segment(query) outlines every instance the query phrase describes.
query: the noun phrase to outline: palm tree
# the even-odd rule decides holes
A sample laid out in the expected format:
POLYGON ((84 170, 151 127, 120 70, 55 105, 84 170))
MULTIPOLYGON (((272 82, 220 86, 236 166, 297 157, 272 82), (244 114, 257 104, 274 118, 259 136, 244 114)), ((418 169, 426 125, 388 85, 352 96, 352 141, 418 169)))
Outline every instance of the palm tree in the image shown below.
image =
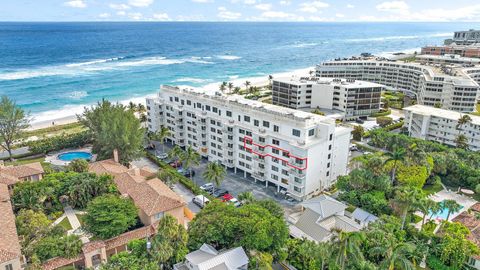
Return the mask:
POLYGON ((420 212, 422 212, 423 215, 422 220, 421 229, 423 229, 427 215, 434 209, 437 202, 427 198, 421 200, 417 203, 417 207, 420 212))
MULTIPOLYGON (((182 166, 187 170, 194 166, 199 166, 201 157, 199 153, 190 146, 188 146, 188 148, 184 151, 180 157, 181 163, 182 161, 182 166)), ((190 180, 193 181, 193 174, 191 171, 190 176, 190 180)))
POLYGON ((137 106, 134 102, 130 101, 128 105, 128 109, 134 112, 137 110, 137 106))
POLYGON ((338 252, 336 260, 341 270, 346 269, 347 262, 352 262, 357 263, 363 261, 364 259, 361 249, 361 245, 365 238, 365 234, 362 232, 340 232, 337 237, 338 247, 338 252))
POLYGON ((396 170, 397 170, 399 163, 403 162, 404 161, 406 156, 406 152, 404 148, 397 147, 391 152, 386 153, 387 159, 385 162, 385 163, 389 162, 393 162, 393 166, 391 172, 391 180, 392 184, 394 183, 395 179, 396 170))
POLYGON ((168 158, 176 161, 180 160, 181 156, 183 155, 183 151, 180 146, 176 145, 168 152, 168 158))
POLYGON ((226 83, 225 81, 221 83, 219 89, 222 93, 225 92, 227 85, 227 81, 226 83))
POLYGON ((171 136, 171 130, 164 126, 161 126, 160 130, 159 130, 152 135, 152 138, 159 141, 159 142, 162 146, 162 153, 164 153, 164 147, 165 139, 171 136))
POLYGON ((249 87, 251 84, 251 82, 249 81, 245 81, 244 86, 245 84, 246 89, 245 87, 246 91, 248 91, 249 87))
POLYGON ((234 94, 239 94, 241 92, 241 88, 237 86, 237 87, 234 88, 233 91, 234 94))
POLYGON ((415 268, 411 261, 408 259, 409 255, 413 253, 416 247, 411 243, 399 243, 391 241, 390 245, 386 247, 383 246, 375 247, 371 250, 372 254, 380 255, 384 257, 384 259, 380 264, 384 267, 381 269, 396 270, 414 270, 415 268))
POLYGON ((232 89, 234 88, 234 84, 231 82, 229 82, 227 86, 229 90, 229 93, 232 93, 232 89))
POLYGON ((465 114, 463 115, 458 119, 456 127, 460 134, 460 131, 463 125, 468 124, 466 123, 471 123, 472 119, 468 114, 465 114))
POLYGON ((148 119, 147 118, 146 114, 142 113, 142 115, 141 113, 139 119, 141 123, 143 123, 147 122, 148 119))
POLYGON ((445 200, 443 203, 443 207, 448 209, 448 211, 446 221, 448 221, 450 217, 451 214, 460 211, 462 208, 463 207, 454 200, 445 200))
POLYGON ((415 206, 418 201, 424 198, 424 194, 423 193, 420 189, 413 187, 406 186, 397 190, 395 200, 397 203, 401 205, 402 209, 402 224, 401 229, 403 230, 405 225, 406 217, 411 208, 415 206))
POLYGON ((226 175, 226 171, 224 167, 219 163, 215 162, 209 162, 203 174, 203 178, 210 182, 214 183, 214 185, 218 188, 224 179, 226 175))
POLYGON ((139 113, 143 113, 146 112, 146 108, 144 104, 140 103, 137 105, 137 110, 139 113))
POLYGON ((255 198, 252 192, 250 191, 246 191, 241 193, 238 195, 238 201, 239 199, 242 203, 247 204, 255 201, 255 198))
POLYGON ((172 186, 178 182, 178 179, 173 175, 171 171, 163 169, 160 169, 157 174, 157 178, 159 179, 172 189, 174 187, 172 186))
POLYGON ((455 139, 455 141, 454 141, 457 147, 463 149, 467 150, 469 146, 468 143, 468 138, 463 134, 459 134, 455 139))

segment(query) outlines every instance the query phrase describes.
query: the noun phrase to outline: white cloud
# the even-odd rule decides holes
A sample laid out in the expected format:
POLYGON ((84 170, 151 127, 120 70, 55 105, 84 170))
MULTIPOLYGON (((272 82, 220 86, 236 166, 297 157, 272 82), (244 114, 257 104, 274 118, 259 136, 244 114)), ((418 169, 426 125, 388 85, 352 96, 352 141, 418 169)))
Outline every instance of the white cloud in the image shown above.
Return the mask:
POLYGON ((130 6, 125 4, 116 4, 113 3, 109 4, 109 6, 111 9, 120 10, 126 10, 130 9, 130 6))
POLYGON ((217 17, 218 17, 225 20, 236 20, 240 18, 242 13, 234 12, 227 10, 227 8, 223 7, 218 7, 218 12, 217 17))
POLYGON ((137 7, 146 7, 151 5, 154 1, 155 0, 130 0, 129 3, 131 5, 137 7))
POLYGON ((285 6, 287 6, 291 4, 291 1, 289 0, 282 0, 281 2, 280 0, 280 5, 285 6))
POLYGON ((340 13, 336 13, 335 17, 336 16, 338 18, 343 18, 346 16, 344 14, 340 13))
POLYGON ((261 10, 266 11, 271 10, 272 6, 273 5, 265 3, 263 4, 259 4, 255 5, 255 8, 261 10))
POLYGON ((112 16, 108 13, 103 13, 101 14, 97 17, 104 19, 110 18, 112 16))
POLYGON ((126 12, 124 11, 118 11, 116 14, 120 16, 125 16, 126 14, 126 12))
POLYGON ((377 5, 376 8, 377 10, 382 11, 394 13, 404 14, 408 12, 409 8, 408 4, 406 2, 402 1, 391 1, 389 2, 384 2, 377 5))
POLYGON ((288 13, 281 11, 267 11, 265 12, 264 12, 260 15, 264 18, 279 19, 287 19, 296 17, 294 14, 288 13))
POLYGON ((157 14, 153 14, 153 19, 159 21, 166 21, 170 20, 169 15, 166 13, 155 13, 157 14))
POLYGON ((143 18, 143 14, 138 12, 133 12, 135 13, 128 13, 128 17, 133 20, 142 20, 143 18))
POLYGON ((308 13, 316 13, 320 11, 321 9, 329 7, 329 4, 321 1, 314 1, 312 2, 308 2, 302 3, 301 2, 299 11, 300 11, 308 13))
POLYGON ((346 8, 347 7, 348 8, 352 8, 356 7, 352 4, 347 4, 346 8))
POLYGON ((67 6, 74 8, 86 8, 87 6, 87 4, 82 0, 71 0, 73 1, 64 2, 64 5, 67 6))
POLYGON ((252 5, 256 4, 256 0, 244 0, 244 4, 248 5, 252 5))
POLYGON ((215 1, 211 0, 192 0, 192 2, 201 3, 211 3, 215 1))

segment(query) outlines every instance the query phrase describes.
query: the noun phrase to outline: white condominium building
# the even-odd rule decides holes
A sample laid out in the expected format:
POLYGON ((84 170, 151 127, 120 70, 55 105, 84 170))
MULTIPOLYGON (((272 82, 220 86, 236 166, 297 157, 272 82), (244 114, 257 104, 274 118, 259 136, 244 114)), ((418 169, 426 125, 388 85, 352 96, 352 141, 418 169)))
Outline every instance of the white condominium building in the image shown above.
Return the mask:
POLYGON ((472 120, 471 122, 462 125, 458 125, 458 121, 464 114, 457 112, 420 105, 415 105, 405 108, 404 107, 405 119, 405 123, 404 125, 408 130, 409 135, 413 137, 440 142, 447 145, 456 146, 456 138, 461 134, 465 135, 470 150, 476 151, 480 150, 480 116, 469 115, 472 120))
POLYGON ((278 78, 273 80, 272 85, 272 94, 273 104, 295 109, 308 108, 316 108, 341 111, 344 115, 344 119, 349 120, 370 115, 380 110, 381 92, 385 87, 379 84, 351 79, 327 78, 291 77, 289 78, 278 78))
POLYGON ((356 58, 349 60, 338 60, 325 62, 317 66, 316 71, 317 77, 329 77, 362 80, 379 83, 387 86, 395 90, 400 90, 415 95, 419 104, 440 107, 444 109, 462 112, 470 112, 474 111, 480 87, 477 82, 480 78, 480 68, 469 67, 465 68, 461 65, 451 65, 408 63, 383 60, 356 58))
POLYGON ((264 182, 266 186, 275 186, 278 191, 284 191, 295 199, 302 200, 310 197, 331 186, 339 176, 346 174, 351 129, 336 126, 334 120, 326 117, 251 100, 235 95, 228 96, 213 92, 166 86, 162 86, 157 98, 147 99, 148 121, 149 131, 156 131, 162 126, 168 127, 172 132, 171 141, 181 146, 191 146, 210 161, 217 161, 236 172, 240 170, 247 177, 264 182))
POLYGON ((450 45, 450 44, 463 45, 469 45, 476 44, 480 43, 480 30, 477 30, 471 29, 467 31, 458 31, 454 32, 454 35, 452 39, 447 39, 445 40, 445 44, 450 45))

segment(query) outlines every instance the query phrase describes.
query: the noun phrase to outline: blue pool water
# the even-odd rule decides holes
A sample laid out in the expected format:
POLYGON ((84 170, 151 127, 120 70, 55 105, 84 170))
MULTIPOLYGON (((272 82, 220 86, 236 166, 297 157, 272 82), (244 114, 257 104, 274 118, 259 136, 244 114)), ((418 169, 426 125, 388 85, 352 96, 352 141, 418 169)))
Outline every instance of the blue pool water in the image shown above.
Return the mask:
POLYGON ((200 22, 128 23, 124 22, 86 23, 14 23, 0 22, 0 95, 7 95, 35 117, 33 121, 44 121, 81 113, 85 105, 91 105, 104 98, 113 101, 135 100, 139 102, 158 91, 161 84, 203 86, 218 82, 255 77, 265 77, 270 74, 311 67, 325 60, 340 57, 346 57, 366 52, 382 55, 386 53, 417 50, 426 44, 442 44, 444 39, 452 36, 454 31, 480 28, 480 23, 298 23, 220 23, 200 22))
POLYGON ((92 154, 91 154, 87 152, 68 152, 66 153, 60 154, 58 157, 59 160, 66 161, 71 161, 77 159, 83 159, 88 160, 92 159, 92 154))
MULTIPOLYGON (((438 220, 436 219, 446 220, 447 218, 449 209, 448 208, 444 206, 444 201, 441 202, 442 208, 442 210, 438 213, 432 216, 432 219, 438 220)), ((458 212, 453 212, 449 215, 451 216, 455 213, 457 213, 458 212)), ((459 212, 463 209, 463 207, 462 205, 459 212)), ((431 213, 430 214, 431 216, 431 213)))

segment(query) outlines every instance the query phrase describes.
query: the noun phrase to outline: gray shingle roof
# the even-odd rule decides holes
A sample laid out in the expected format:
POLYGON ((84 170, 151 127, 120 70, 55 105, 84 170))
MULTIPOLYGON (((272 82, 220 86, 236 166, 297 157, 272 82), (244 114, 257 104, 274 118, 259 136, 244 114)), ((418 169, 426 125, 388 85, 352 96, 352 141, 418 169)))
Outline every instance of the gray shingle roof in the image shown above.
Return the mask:
POLYGON ((368 223, 376 221, 379 218, 374 215, 360 208, 356 208, 352 214, 352 217, 357 220, 358 220, 363 223, 368 223))
POLYGON ((321 195, 319 196, 305 201, 300 205, 311 210, 319 214, 322 220, 343 211, 348 207, 346 205, 326 195, 321 195))
POLYGON ((227 250, 223 252, 219 252, 211 246, 207 244, 203 244, 199 250, 192 252, 186 255, 187 260, 194 265, 197 265, 199 270, 233 270, 238 269, 244 265, 248 264, 248 258, 245 252, 242 247, 238 247, 233 249, 227 250))

